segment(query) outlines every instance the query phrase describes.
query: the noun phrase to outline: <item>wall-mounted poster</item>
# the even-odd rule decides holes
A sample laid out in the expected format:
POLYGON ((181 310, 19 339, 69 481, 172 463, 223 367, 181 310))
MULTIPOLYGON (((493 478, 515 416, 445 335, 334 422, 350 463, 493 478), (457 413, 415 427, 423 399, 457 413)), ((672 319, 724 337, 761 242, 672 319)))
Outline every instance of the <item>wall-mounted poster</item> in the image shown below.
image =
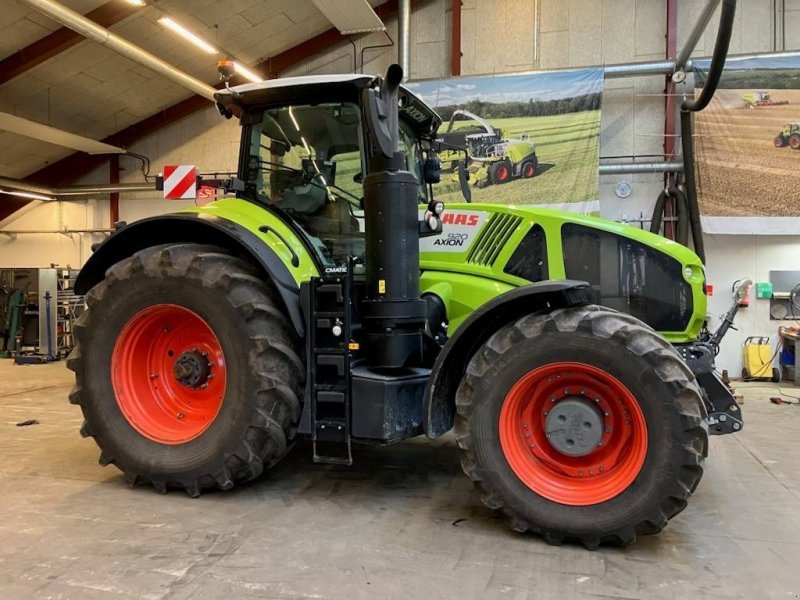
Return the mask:
POLYGON ((600 113, 603 85, 603 71, 599 69, 576 70, 469 77, 412 82, 405 85, 437 110, 444 122, 440 129, 440 157, 443 169, 442 182, 436 187, 437 197, 446 201, 463 201, 459 179, 462 169, 466 170, 473 202, 544 205, 585 213, 598 212, 600 124, 600 113))
MULTIPOLYGON (((798 232, 797 223, 789 225, 786 218, 800 215, 800 53, 792 53, 781 56, 728 59, 717 91, 709 106, 696 114, 694 132, 698 193, 705 230, 717 233, 781 233, 788 225, 790 234, 798 232)), ((705 82, 709 60, 699 60, 694 62, 697 93, 705 82)))

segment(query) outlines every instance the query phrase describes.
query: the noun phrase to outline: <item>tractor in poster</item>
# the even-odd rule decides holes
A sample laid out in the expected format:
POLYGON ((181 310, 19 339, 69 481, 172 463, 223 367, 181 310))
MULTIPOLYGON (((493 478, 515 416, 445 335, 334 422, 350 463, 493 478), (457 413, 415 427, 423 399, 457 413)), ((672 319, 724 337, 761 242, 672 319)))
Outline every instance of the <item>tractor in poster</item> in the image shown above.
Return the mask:
POLYGON ((758 91, 752 92, 743 95, 742 98, 747 108, 754 109, 764 107, 783 105, 789 104, 789 102, 785 100, 772 100, 770 92, 765 91, 758 91))
POLYGON ((774 147, 781 148, 788 146, 795 150, 800 150, 800 122, 793 123, 789 123, 784 125, 782 129, 774 139, 774 147))
POLYGON ((466 167, 469 173, 469 179, 479 188, 508 182, 514 179, 535 177, 538 166, 535 144, 525 136, 521 139, 504 139, 502 130, 493 128, 486 120, 467 110, 459 109, 453 112, 446 129, 439 137, 439 158, 445 165, 449 165, 451 172, 464 167, 458 161, 466 151, 466 167), (476 128, 456 130, 454 126, 457 117, 464 117, 478 124, 476 128))
POLYGON ((205 205, 120 226, 89 258, 75 284, 89 306, 75 325, 76 346, 68 362, 77 379, 70 397, 86 417, 81 432, 100 446, 100 464, 117 466, 131 485, 148 484, 161 494, 177 487, 193 497, 208 489, 228 490, 273 468, 301 438, 316 462, 350 466, 355 444, 389 444, 422 434, 434 439, 454 431, 462 466, 488 507, 503 512, 513 530, 537 532, 548 542, 576 541, 589 548, 632 543, 638 536, 657 532, 685 508, 702 475, 709 434, 735 433, 743 427, 738 405, 714 373, 713 351, 704 334, 706 303, 704 265, 690 249, 637 228, 583 215, 524 206, 461 203, 446 207, 433 196, 432 185, 440 176, 435 150, 440 117, 401 83, 402 70, 394 64, 383 78, 357 74, 279 79, 225 89, 216 93, 218 111, 242 124, 238 174, 218 183, 229 196, 205 205))

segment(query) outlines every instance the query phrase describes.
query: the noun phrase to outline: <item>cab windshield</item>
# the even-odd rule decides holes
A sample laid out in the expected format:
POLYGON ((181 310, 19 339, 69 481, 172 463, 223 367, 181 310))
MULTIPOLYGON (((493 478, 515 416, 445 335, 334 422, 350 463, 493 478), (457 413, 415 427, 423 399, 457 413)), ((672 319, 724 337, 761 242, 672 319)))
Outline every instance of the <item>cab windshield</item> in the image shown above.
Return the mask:
MULTIPOLYGON (((360 110, 355 103, 331 103, 326 104, 285 106, 264 111, 262 120, 253 125, 250 143, 249 181, 254 185, 259 201, 278 207, 290 216, 306 233, 325 267, 344 267, 349 257, 362 257, 364 253, 363 182, 366 160, 360 110)), ((406 157, 406 167, 421 183, 421 159, 418 141, 407 127, 401 125, 401 150, 406 157)), ((427 202, 425 186, 420 184, 420 202, 427 202)))

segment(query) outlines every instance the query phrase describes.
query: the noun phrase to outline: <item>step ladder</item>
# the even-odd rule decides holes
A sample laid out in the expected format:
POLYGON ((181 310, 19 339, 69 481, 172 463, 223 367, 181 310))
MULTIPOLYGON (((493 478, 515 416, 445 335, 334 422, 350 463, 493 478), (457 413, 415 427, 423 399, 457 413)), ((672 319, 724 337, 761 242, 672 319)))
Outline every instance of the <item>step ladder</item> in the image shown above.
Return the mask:
POLYGON ((308 348, 307 383, 310 393, 308 398, 311 403, 311 427, 314 463, 352 465, 352 459, 350 429, 351 385, 350 377, 351 309, 350 277, 345 276, 333 278, 311 278, 310 300, 307 339, 308 348))

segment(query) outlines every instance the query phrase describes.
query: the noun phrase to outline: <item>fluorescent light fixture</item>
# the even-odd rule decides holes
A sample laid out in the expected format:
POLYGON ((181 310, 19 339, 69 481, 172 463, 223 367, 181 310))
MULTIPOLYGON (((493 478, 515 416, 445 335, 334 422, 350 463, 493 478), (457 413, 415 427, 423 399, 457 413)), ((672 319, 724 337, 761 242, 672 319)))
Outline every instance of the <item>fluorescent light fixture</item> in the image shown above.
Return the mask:
POLYGON ((37 200, 46 201, 54 201, 55 198, 41 194, 30 192, 13 190, 5 189, 0 189, 0 193, 26 198, 37 200))
POLYGON ((45 142, 92 154, 101 154, 124 153, 124 149, 62 130, 7 113, 0 112, 0 131, 5 131, 45 142))
POLYGON ((128 3, 134 6, 139 7, 144 7, 146 4, 144 0, 126 0, 128 3))
POLYGON ((367 0, 311 0, 314 4, 331 22, 343 35, 382 31, 385 31, 386 27, 370 5, 367 0))
POLYGON ((162 17, 158 19, 159 23, 176 33, 208 54, 218 54, 218 50, 201 38, 173 20, 171 17, 162 17))
POLYGON ((234 62, 235 71, 243 77, 251 82, 256 83, 263 82, 263 79, 237 62, 234 62))

